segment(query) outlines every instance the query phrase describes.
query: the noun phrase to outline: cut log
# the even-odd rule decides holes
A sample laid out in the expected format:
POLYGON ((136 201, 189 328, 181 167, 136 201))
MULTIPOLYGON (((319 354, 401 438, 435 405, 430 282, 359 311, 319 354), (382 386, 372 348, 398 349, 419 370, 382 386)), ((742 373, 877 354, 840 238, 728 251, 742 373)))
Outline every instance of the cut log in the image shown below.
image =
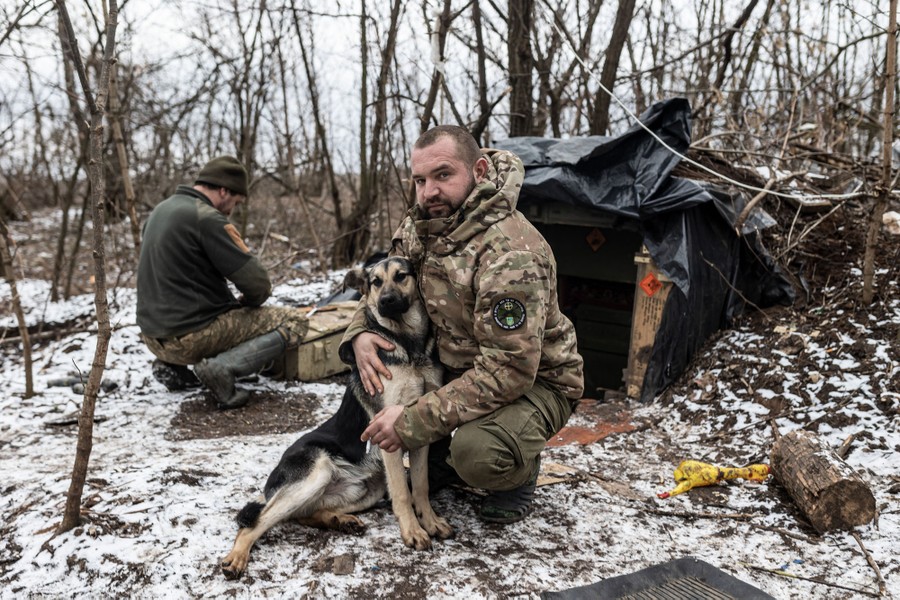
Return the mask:
POLYGON ((876 513, 876 504, 872 492, 848 464, 838 457, 828 445, 814 434, 803 431, 795 431, 781 437, 773 446, 771 461, 772 471, 779 483, 785 488, 816 530, 821 533, 837 529, 849 529, 872 521, 876 513))

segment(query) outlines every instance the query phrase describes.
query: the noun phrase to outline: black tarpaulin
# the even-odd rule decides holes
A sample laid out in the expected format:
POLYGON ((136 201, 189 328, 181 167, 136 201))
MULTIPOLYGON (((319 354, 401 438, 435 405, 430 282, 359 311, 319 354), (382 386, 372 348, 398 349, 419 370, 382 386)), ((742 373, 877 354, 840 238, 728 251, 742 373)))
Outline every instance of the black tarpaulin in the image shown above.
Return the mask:
MULTIPOLYGON (((524 209, 529 203, 558 202, 606 212, 637 224, 644 243, 657 266, 675 285, 666 303, 642 387, 641 400, 650 401, 682 372, 693 354, 710 334, 728 325, 749 305, 761 308, 794 302, 793 289, 762 245, 757 232, 774 223, 762 210, 755 209, 738 236, 733 225, 746 203, 745 196, 670 175, 681 158, 638 125, 617 137, 593 136, 568 139, 521 137, 494 143, 497 148, 512 151, 522 158, 526 172, 518 207, 524 209)), ((687 100, 678 98, 652 105, 639 119, 677 153, 684 153, 690 144, 690 108, 687 100)))

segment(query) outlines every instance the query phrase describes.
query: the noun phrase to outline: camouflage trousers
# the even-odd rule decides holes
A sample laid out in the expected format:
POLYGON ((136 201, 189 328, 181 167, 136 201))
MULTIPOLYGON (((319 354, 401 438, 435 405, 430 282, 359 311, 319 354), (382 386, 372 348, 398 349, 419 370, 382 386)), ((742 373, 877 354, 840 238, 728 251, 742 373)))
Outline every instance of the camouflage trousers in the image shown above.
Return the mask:
POLYGON ((450 455, 447 461, 465 482, 473 487, 494 491, 510 490, 525 484, 533 474, 536 462, 547 441, 563 427, 572 413, 573 405, 563 394, 551 386, 536 381, 534 387, 522 397, 490 414, 464 424, 455 431, 450 441, 450 455))
POLYGON ((273 331, 278 331, 286 343, 286 348, 296 347, 307 332, 308 324, 305 312, 290 307, 243 307, 223 313, 203 329, 180 336, 168 338, 150 338, 142 334, 141 338, 151 352, 162 361, 179 365, 193 365, 205 358, 213 357, 246 341, 273 331))

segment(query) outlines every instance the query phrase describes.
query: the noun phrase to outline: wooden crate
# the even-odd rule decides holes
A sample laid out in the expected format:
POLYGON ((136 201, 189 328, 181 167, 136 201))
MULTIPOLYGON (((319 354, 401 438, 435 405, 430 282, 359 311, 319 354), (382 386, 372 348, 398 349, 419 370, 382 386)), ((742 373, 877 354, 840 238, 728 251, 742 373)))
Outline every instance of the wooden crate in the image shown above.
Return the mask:
POLYGON ((627 366, 623 373, 627 396, 639 399, 642 390, 644 377, 648 366, 657 331, 660 324, 664 308, 673 284, 659 269, 653 262, 645 248, 635 256, 637 271, 630 343, 627 366))
POLYGON ((309 318, 309 330, 299 346, 285 353, 283 373, 284 378, 305 381, 313 381, 348 371, 349 367, 340 360, 338 353, 339 346, 344 333, 350 323, 358 305, 357 301, 332 303, 320 308, 309 318))

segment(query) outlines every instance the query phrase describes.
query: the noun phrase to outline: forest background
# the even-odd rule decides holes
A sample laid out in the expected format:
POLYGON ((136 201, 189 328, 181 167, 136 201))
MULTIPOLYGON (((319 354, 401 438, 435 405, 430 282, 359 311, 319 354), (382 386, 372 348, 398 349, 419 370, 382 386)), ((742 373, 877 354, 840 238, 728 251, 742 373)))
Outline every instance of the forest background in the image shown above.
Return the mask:
MULTIPOLYGON (((107 213, 110 222, 132 221, 113 258, 119 271, 132 271, 141 216, 193 175, 210 156, 236 154, 253 176, 251 200, 236 218, 244 234, 283 266, 308 258, 314 268, 344 266, 385 245, 408 204, 408 148, 421 131, 439 122, 466 125, 485 147, 494 140, 523 135, 562 137, 622 133, 651 103, 675 96, 688 97, 693 108, 693 153, 729 176, 728 165, 748 166, 750 183, 773 190, 801 185, 814 193, 854 190, 874 195, 884 140, 885 97, 888 18, 884 2, 837 0, 791 2, 779 0, 626 0, 392 1, 232 0, 161 2, 126 0, 117 7, 101 148, 107 213)), ((0 193, 5 219, 21 217, 37 207, 60 206, 66 215, 50 269, 54 298, 87 289, 74 274, 90 214, 88 179, 91 94, 96 95, 109 39, 106 2, 4 1, 0 16, 0 193), (58 5, 67 6, 78 56, 72 51, 58 5)))

